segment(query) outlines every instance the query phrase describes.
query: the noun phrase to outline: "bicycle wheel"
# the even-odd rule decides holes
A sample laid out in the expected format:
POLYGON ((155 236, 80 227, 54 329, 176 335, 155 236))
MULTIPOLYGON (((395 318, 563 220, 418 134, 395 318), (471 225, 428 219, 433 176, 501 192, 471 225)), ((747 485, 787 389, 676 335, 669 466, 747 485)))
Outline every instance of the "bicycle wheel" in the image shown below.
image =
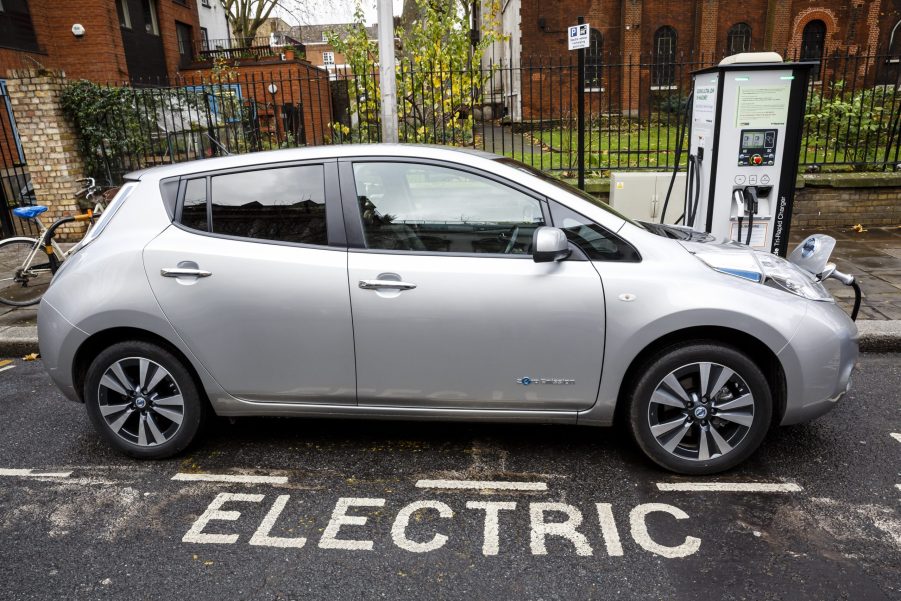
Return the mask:
POLYGON ((38 241, 25 238, 14 238, 0 241, 0 302, 13 306, 27 306, 37 304, 49 285, 53 276, 46 254, 39 249, 26 270, 22 268, 38 241))

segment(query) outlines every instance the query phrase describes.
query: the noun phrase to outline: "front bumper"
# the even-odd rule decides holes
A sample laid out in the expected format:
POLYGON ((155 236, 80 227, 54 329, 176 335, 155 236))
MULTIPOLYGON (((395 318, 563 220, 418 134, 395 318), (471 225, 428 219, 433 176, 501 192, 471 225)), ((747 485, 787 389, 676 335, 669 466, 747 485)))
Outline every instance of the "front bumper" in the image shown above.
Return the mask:
POLYGON ((807 313, 793 338, 779 354, 786 377, 786 403, 781 425, 796 424, 814 419, 830 411, 850 388, 851 376, 859 355, 858 334, 856 326, 846 313, 833 303, 811 302, 807 313))

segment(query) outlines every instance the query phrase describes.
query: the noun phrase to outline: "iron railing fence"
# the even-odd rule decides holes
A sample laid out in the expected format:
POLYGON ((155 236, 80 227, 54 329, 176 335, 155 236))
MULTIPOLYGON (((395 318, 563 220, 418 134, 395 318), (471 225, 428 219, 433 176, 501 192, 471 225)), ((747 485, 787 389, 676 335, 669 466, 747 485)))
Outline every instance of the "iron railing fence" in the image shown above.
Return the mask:
MULTIPOLYGON (((722 57, 710 55, 669 55, 663 63, 652 55, 605 55, 586 64, 585 89, 577 90, 576 56, 528 57, 515 64, 494 60, 455 66, 400 60, 397 73, 399 135, 402 142, 463 146, 511 156, 541 170, 568 172, 577 170, 576 117, 579 93, 585 94, 585 160, 587 171, 632 170, 667 170, 674 167, 677 142, 688 137, 683 124, 691 83, 691 71, 716 64, 722 57)), ((287 62, 276 69, 254 72, 235 68, 225 71, 209 70, 194 78, 183 77, 166 85, 137 81, 128 86, 123 109, 105 114, 107 132, 104 144, 86 151, 97 154, 93 175, 114 185, 126 171, 147 166, 254 151, 298 146, 380 141, 378 69, 354 72, 347 66, 303 70, 287 62)), ((863 52, 832 54, 819 59, 809 86, 799 159, 802 170, 891 170, 899 163, 901 114, 901 63, 891 55, 863 52)))

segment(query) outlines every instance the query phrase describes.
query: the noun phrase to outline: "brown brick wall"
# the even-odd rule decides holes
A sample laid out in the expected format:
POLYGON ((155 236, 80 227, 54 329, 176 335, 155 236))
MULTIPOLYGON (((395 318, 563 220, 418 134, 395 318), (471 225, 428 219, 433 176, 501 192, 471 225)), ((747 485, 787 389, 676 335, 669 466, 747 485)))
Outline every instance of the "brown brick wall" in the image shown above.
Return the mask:
MULTIPOLYGON (((70 79, 88 79, 103 83, 122 81, 129 78, 115 0, 69 0, 62 2, 51 0, 29 0, 29 8, 41 52, 24 52, 0 48, 0 78, 11 69, 43 67, 48 69, 63 70, 70 79), (74 23, 80 23, 85 29, 85 35, 78 39, 70 32, 74 23)), ((158 20, 169 76, 173 76, 178 72, 179 54, 174 22, 179 21, 191 26, 195 39, 199 39, 199 23, 196 0, 186 0, 186 4, 171 0, 156 0, 158 20)))
MULTIPOLYGON (((242 96, 252 98, 262 104, 271 103, 274 97, 267 89, 272 82, 278 87, 274 99, 276 104, 303 104, 306 143, 311 145, 324 143, 330 134, 329 124, 332 120, 331 109, 331 99, 328 73, 301 60, 289 61, 281 61, 276 57, 269 59, 237 61, 235 78, 232 83, 242 85, 242 96)), ((210 81, 216 81, 209 69, 193 69, 182 73, 184 78, 180 83, 194 85, 210 81)))
MULTIPOLYGON (((894 187, 846 188, 818 187, 808 186, 795 191, 792 219, 792 227, 810 227, 814 228, 845 227, 861 224, 865 227, 870 226, 901 226, 901 188, 894 187)), ((609 201, 609 193, 603 192, 595 195, 605 202, 609 201)))

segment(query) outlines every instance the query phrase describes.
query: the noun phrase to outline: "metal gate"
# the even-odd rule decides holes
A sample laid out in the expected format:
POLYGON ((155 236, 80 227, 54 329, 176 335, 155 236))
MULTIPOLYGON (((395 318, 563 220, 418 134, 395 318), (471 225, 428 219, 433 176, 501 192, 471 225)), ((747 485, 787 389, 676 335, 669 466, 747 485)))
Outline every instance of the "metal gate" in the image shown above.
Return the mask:
POLYGON ((0 233, 0 237, 7 237, 17 235, 33 235, 37 233, 37 229, 32 222, 19 219, 12 214, 12 209, 17 206, 34 204, 35 198, 24 151, 18 133, 5 81, 0 78, 0 233))

